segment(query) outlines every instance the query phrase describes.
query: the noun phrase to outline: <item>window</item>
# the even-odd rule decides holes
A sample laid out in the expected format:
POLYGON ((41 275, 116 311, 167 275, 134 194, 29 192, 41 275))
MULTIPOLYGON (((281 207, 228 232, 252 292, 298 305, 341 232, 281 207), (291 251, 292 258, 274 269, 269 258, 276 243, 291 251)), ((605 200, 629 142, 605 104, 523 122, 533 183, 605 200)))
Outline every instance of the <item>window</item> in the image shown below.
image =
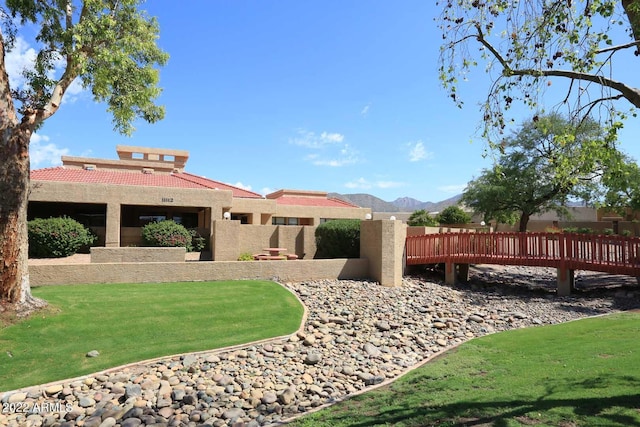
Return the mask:
POLYGON ((189 213, 185 212, 183 213, 175 213, 172 218, 175 222, 181 224, 187 228, 194 228, 198 227, 198 213, 189 213))
POLYGON ((272 225, 301 225, 303 221, 299 218, 293 217, 273 217, 272 220, 272 225))
POLYGON ((167 219, 165 215, 140 215, 139 218, 139 222, 140 226, 143 226, 149 223, 154 222, 159 222, 167 219))
POLYGON ((236 220, 240 221, 241 224, 249 224, 249 216, 248 214, 236 213, 237 214, 232 213, 231 216, 231 220, 236 220))

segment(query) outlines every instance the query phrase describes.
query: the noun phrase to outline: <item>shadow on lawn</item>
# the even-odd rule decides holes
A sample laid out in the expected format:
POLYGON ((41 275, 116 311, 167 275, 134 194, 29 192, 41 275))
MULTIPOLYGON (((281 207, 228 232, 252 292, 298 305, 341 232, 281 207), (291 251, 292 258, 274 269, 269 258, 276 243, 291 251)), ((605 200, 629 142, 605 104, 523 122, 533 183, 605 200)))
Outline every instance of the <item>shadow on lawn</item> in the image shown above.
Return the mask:
MULTIPOLYGON (((602 412, 612 408, 625 408, 637 412, 640 407, 640 394, 580 399, 542 399, 532 402, 526 401, 463 402, 431 408, 425 407, 410 407, 388 410, 382 410, 376 415, 374 420, 348 422, 354 415, 347 415, 329 419, 337 424, 352 427, 362 427, 384 425, 395 425, 399 423, 409 426, 447 426, 456 427, 487 426, 504 427, 508 426, 510 421, 516 420, 526 425, 546 424, 543 418, 539 421, 528 414, 543 413, 559 407, 573 408, 572 412, 579 418, 588 417, 597 417, 600 425, 640 426, 640 416, 633 416, 613 413, 607 414, 602 412), (462 418, 461 413, 475 413, 479 414, 492 413, 497 415, 483 415, 475 417, 467 416, 462 418)), ((566 427, 586 424, 577 424, 569 420, 560 421, 557 425, 566 427)), ((586 419, 586 423, 593 423, 594 419, 586 419)))

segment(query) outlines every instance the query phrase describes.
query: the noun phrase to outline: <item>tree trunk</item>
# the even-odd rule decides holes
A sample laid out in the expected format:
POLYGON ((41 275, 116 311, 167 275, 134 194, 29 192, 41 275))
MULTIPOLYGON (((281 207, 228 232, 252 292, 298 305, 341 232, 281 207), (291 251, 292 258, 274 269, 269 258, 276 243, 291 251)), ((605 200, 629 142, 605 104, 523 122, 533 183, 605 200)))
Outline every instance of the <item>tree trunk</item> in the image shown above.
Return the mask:
POLYGON ((519 232, 526 232, 529 219, 530 219, 530 215, 523 212, 521 215, 519 225, 519 232))
POLYGON ((29 156, 29 143, 31 135, 31 130, 29 126, 23 124, 5 128, 0 143, 0 302, 11 306, 20 314, 25 314, 46 304, 45 302, 32 296, 30 288, 28 265, 27 209, 28 203, 30 173, 29 156))
POLYGON ((640 0, 622 0, 622 5, 629 20, 630 26, 635 40, 640 42, 640 0))

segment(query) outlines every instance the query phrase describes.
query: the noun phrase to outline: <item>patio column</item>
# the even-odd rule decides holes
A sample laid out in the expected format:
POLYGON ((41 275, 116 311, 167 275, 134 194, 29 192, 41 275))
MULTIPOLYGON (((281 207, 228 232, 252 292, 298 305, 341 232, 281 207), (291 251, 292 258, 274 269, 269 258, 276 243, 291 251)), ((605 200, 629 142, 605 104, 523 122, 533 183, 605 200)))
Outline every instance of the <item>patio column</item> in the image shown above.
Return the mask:
POLYGON ((106 209, 105 239, 105 247, 120 247, 121 218, 121 207, 120 203, 114 203, 108 203, 106 209))
POLYGON ((406 226, 401 221, 395 220, 365 220, 361 222, 360 257, 369 259, 369 274, 372 279, 378 281, 381 285, 391 287, 402 285, 402 281, 404 257, 404 252, 406 236, 406 226))

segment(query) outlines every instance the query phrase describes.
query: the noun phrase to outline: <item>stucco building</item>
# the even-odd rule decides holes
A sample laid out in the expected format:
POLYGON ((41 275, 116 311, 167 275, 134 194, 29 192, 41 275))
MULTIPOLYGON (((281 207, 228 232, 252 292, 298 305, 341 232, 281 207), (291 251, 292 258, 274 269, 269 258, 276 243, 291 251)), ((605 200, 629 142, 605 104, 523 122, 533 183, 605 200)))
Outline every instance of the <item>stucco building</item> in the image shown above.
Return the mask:
POLYGON ((59 216, 66 215, 74 218, 93 229, 99 237, 98 245, 113 247, 136 245, 140 243, 140 230, 147 222, 172 219, 188 228, 196 229, 211 242, 215 221, 229 219, 244 225, 316 226, 327 220, 351 218, 364 219, 370 210, 327 196, 326 192, 294 190, 279 190, 264 197, 260 194, 190 173, 184 170, 190 154, 186 151, 178 150, 125 146, 116 146, 118 160, 62 156, 62 166, 31 171, 31 191, 29 199, 29 218, 59 216))

